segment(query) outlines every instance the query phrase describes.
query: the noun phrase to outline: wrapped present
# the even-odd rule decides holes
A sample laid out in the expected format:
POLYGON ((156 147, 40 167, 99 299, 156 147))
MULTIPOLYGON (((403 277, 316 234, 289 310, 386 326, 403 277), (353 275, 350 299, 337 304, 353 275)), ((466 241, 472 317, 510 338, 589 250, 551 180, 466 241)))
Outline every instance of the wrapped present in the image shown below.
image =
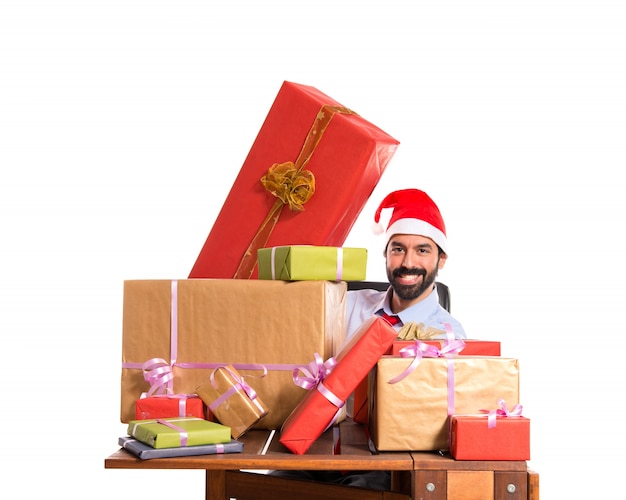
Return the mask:
POLYGON ((512 404, 519 404, 519 363, 517 359, 491 356, 422 357, 416 367, 413 359, 386 355, 379 360, 370 376, 369 397, 369 430, 375 447, 382 451, 424 451, 449 449, 448 420, 449 415, 475 413, 476 408, 488 408, 499 396, 512 404))
POLYGON ((205 403, 213 415, 223 424, 231 428, 232 436, 236 439, 241 436, 254 425, 267 415, 268 411, 263 402, 256 392, 247 382, 252 378, 244 379, 233 366, 217 367, 211 374, 210 379, 196 389, 196 392, 205 403))
MULTIPOLYGON (((501 343, 498 341, 487 341, 471 339, 464 339, 464 347, 456 354, 466 355, 500 356, 501 352, 501 343)), ((368 424, 368 380, 364 379, 354 392, 353 420, 358 423, 364 424, 368 424)), ((402 350, 415 345, 415 340, 395 340, 387 354, 399 355, 402 350)), ((422 340, 423 343, 429 345, 442 349, 448 341, 443 339, 439 340, 422 340)))
POLYGON ((128 423, 128 435, 156 449, 193 446, 212 444, 227 443, 231 441, 231 429, 221 424, 196 417, 182 417, 178 418, 171 418, 144 420, 133 420, 128 423))
POLYGON ((359 328, 335 358, 323 364, 319 359, 302 377, 303 387, 311 388, 304 398, 291 414, 282 426, 280 442, 297 455, 305 453, 313 443, 329 426, 350 395, 380 357, 390 346, 396 336, 395 330, 384 320, 378 317, 372 317, 359 328))
POLYGON ((289 281, 300 280, 334 280, 339 281, 364 280, 366 275, 367 259, 367 250, 363 248, 331 247, 304 245, 294 245, 259 249, 257 257, 258 263, 258 279, 285 280, 289 281))
POLYGON ((501 407, 479 415, 450 415, 450 455, 457 460, 530 460, 530 419, 521 416, 521 405, 516 405, 510 412, 501 401, 501 407))
POLYGON ((200 397, 194 394, 162 394, 162 395, 142 397, 135 402, 135 419, 140 420, 160 418, 194 416, 200 418, 206 418, 206 413, 203 401, 200 397))
MULTIPOLYGON (((501 342, 497 341, 490 341, 471 339, 463 339, 465 345, 462 350, 457 354, 462 355, 499 356, 501 355, 501 342)), ((401 350, 415 344, 415 340, 396 340, 392 345, 391 350, 385 354, 399 355, 401 350)), ((437 340, 422 340, 420 341, 441 349, 446 344, 447 340, 443 339, 437 340)))
POLYGON ((227 443, 167 448, 156 449, 142 442, 128 436, 123 436, 118 439, 118 445, 139 458, 143 460, 158 458, 205 455, 235 453, 241 453, 243 450, 243 443, 234 439, 227 443))
POLYGON ((221 366, 232 365, 244 376, 257 375, 267 368, 267 376, 255 381, 255 390, 268 409, 268 415, 258 422, 258 428, 277 429, 307 392, 293 383, 292 371, 299 366, 307 365, 317 351, 326 358, 336 354, 345 341, 345 308, 346 282, 193 279, 188 280, 129 280, 124 282, 121 395, 121 421, 126 422, 134 418, 136 401, 141 394, 157 387, 152 393, 191 394, 208 379, 214 369, 221 366))
POLYGON ((257 278, 257 249, 288 245, 342 246, 356 220, 377 184, 400 143, 376 126, 313 87, 284 81, 189 274, 189 278, 257 278))

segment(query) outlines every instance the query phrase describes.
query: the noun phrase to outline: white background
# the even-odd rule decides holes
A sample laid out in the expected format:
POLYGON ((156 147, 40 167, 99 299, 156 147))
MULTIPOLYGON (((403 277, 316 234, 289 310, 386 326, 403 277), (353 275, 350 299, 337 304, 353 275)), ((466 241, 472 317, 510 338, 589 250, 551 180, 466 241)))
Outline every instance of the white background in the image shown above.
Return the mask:
POLYGON ((380 242, 369 235, 373 211, 388 191, 408 187, 424 188, 438 203, 448 226, 450 258, 439 279, 452 287, 452 310, 472 338, 501 340, 504 355, 520 358, 523 412, 532 419, 532 468, 541 474, 541 499, 615 498, 622 484, 624 389, 624 183, 622 171, 626 157, 626 16, 618 1, 451 1, 427 2, 319 0, 315 2, 71 1, 20 1, 0 3, 0 274, 2 410, 1 463, 2 489, 21 491, 3 498, 41 498, 55 493, 65 499, 149 497, 203 498, 203 472, 104 470, 104 458, 117 449, 117 439, 126 429, 118 420, 123 280, 186 278, 283 80, 311 85, 340 101, 402 142, 345 244, 370 248, 368 279, 384 279, 380 242))

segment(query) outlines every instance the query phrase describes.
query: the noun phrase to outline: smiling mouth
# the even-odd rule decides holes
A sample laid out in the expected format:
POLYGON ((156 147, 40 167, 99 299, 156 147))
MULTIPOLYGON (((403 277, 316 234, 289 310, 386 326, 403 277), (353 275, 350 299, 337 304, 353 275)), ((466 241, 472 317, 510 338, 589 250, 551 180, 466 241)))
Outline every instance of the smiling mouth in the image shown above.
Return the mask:
POLYGON ((405 286, 411 286, 416 284, 422 280, 422 275, 412 274, 398 274, 396 277, 398 284, 405 286))

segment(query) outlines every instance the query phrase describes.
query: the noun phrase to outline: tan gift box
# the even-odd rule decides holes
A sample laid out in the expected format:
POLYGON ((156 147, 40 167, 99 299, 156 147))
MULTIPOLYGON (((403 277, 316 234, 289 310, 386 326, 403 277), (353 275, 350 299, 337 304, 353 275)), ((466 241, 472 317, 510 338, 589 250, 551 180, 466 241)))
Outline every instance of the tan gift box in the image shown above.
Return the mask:
POLYGON ((245 380, 233 366, 229 366, 217 368, 212 374, 211 378, 197 388, 196 392, 219 422, 231 428, 232 438, 237 439, 269 413, 265 405, 252 386, 259 379, 250 377, 245 380))
POLYGON ((150 387, 141 368, 148 360, 161 359, 174 377, 168 388, 175 393, 194 393, 196 388, 207 380, 214 369, 220 366, 232 365, 243 375, 259 375, 260 369, 242 368, 242 365, 264 365, 269 374, 255 382, 255 389, 269 411, 256 428, 272 429, 279 428, 307 391, 294 384, 292 374, 294 367, 309 364, 317 352, 325 359, 335 355, 346 341, 345 308, 346 282, 314 281, 287 282, 283 281, 212 279, 184 279, 180 280, 128 280, 124 282, 122 365, 121 388, 121 422, 133 420, 135 403, 150 387))
POLYGON ((379 360, 375 369, 370 373, 369 394, 370 434, 377 449, 383 451, 425 451, 449 449, 448 436, 448 363, 454 363, 454 407, 452 413, 463 414, 477 413, 483 408, 491 408, 497 399, 503 399, 512 406, 519 403, 519 359, 490 356, 459 356, 451 359, 443 358, 422 358, 418 366, 403 379, 395 383, 388 382, 405 371, 413 359, 385 355, 379 360))

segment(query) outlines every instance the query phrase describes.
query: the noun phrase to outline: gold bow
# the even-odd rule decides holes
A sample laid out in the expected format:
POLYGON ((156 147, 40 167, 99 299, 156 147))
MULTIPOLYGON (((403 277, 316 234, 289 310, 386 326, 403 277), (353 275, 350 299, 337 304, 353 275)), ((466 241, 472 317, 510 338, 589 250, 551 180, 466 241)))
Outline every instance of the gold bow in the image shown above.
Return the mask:
POLYGON ((266 175, 261 178, 261 182, 267 191, 279 199, 293 211, 304 211, 303 205, 312 197, 315 191, 315 179, 313 173, 308 170, 298 170, 293 162, 284 162, 286 163, 272 165, 266 175))

